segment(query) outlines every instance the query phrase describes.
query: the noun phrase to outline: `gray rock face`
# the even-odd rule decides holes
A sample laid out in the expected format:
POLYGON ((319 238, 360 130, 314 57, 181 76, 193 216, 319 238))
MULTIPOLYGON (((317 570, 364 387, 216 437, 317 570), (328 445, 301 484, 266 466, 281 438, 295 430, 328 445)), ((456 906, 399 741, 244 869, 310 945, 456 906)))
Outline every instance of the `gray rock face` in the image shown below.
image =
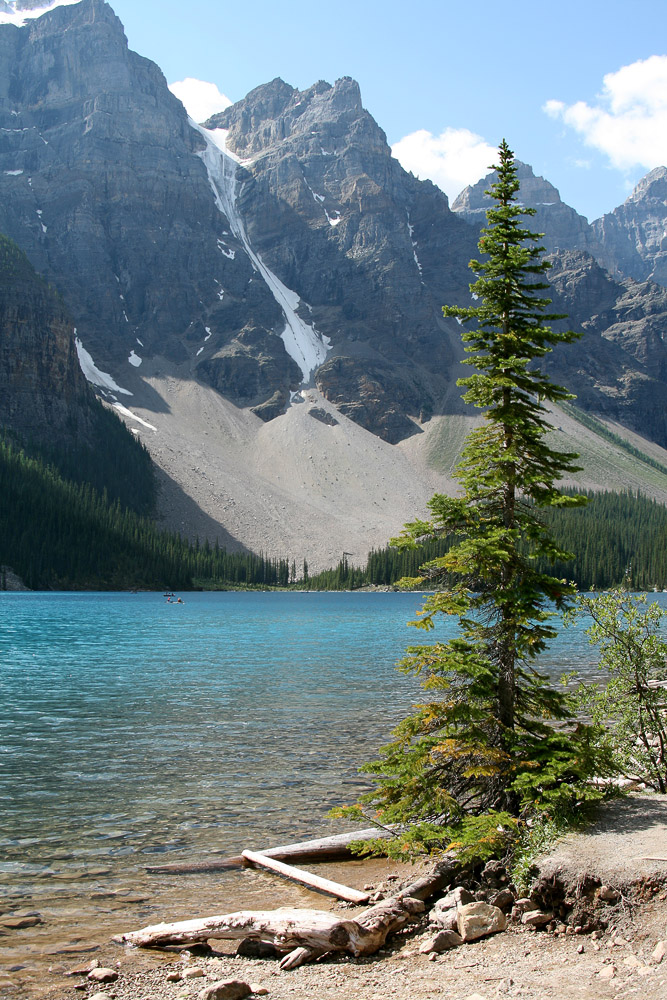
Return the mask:
POLYGON ((641 180, 624 204, 594 222, 592 226, 598 240, 603 243, 612 267, 637 281, 650 280, 667 286, 667 168, 662 166, 653 170, 641 180))
POLYGON ((77 5, 56 8, 21 28, 0 25, 0 229, 16 240, 34 264, 59 289, 75 319, 79 335, 99 366, 112 371, 121 385, 132 349, 139 357, 162 356, 173 362, 194 365, 234 342, 235 335, 251 323, 271 329, 280 314, 264 283, 256 278, 249 260, 226 230, 200 156, 205 141, 189 124, 183 107, 170 93, 156 65, 129 51, 121 24, 104 0, 85 0, 77 5))
POLYGON ((252 91, 247 98, 211 119, 206 125, 228 129, 227 144, 245 163, 247 172, 239 193, 239 205, 251 242, 284 283, 309 304, 316 327, 331 339, 332 353, 315 375, 318 388, 345 414, 392 443, 418 431, 417 417, 436 408, 451 378, 451 366, 459 354, 457 329, 442 321, 442 302, 469 299, 467 262, 474 249, 473 233, 449 210, 446 197, 429 183, 425 184, 408 175, 392 157, 383 132, 362 107, 358 84, 346 77, 332 86, 321 81, 302 93, 278 80, 252 91))
MULTIPOLYGON (((517 160, 519 180, 521 184, 519 198, 524 205, 536 209, 536 215, 526 221, 529 228, 544 235, 541 242, 549 253, 572 250, 587 251, 605 266, 608 261, 608 254, 586 219, 562 201, 558 190, 545 178, 535 175, 531 166, 517 160)), ((486 224, 485 213, 492 203, 490 197, 484 193, 498 178, 494 171, 476 184, 465 189, 452 204, 452 209, 478 228, 486 224)))
POLYGON ((80 369, 73 338, 71 320, 59 298, 35 272, 16 246, 0 236, 0 427, 7 427, 24 438, 43 444, 65 443, 76 438, 92 441, 94 435, 93 396, 80 369))
POLYGON ((566 385, 577 395, 577 405, 613 419, 660 443, 667 443, 667 415, 664 402, 667 397, 667 347, 662 338, 667 320, 667 292, 662 287, 646 282, 641 284, 628 279, 616 282, 588 255, 572 251, 552 258, 553 267, 549 274, 554 310, 568 314, 568 321, 559 325, 583 331, 583 338, 574 345, 558 345, 545 364, 554 378, 566 385))
MULTIPOLYGON (((485 180, 459 197, 452 212, 442 191, 409 175, 391 155, 384 133, 363 107, 357 83, 348 78, 298 91, 279 79, 257 88, 206 125, 227 130, 227 146, 243 162, 238 167, 211 148, 211 137, 192 126, 156 65, 128 50, 121 23, 104 0, 82 0, 79 4, 54 8, 21 28, 0 25, 0 229, 17 241, 33 263, 62 294, 84 344, 98 365, 119 383, 142 376, 139 358, 206 382, 237 405, 250 408, 265 421, 279 416, 302 381, 311 379, 340 412, 392 444, 416 432, 432 414, 463 411, 455 381, 462 352, 459 325, 442 317, 442 304, 470 303, 468 260, 476 255, 477 225, 483 213, 485 180), (312 324, 331 344, 326 356, 304 366, 287 352, 283 337, 290 308, 293 325, 312 324), (222 180, 211 173, 211 155, 224 165, 222 180)), ((520 169, 524 202, 537 204, 536 230, 547 229, 546 246, 556 254, 555 299, 572 310, 571 323, 586 330, 585 341, 553 356, 553 369, 580 394, 581 404, 616 417, 665 443, 667 434, 656 400, 664 390, 663 297, 653 286, 611 281, 582 251, 606 261, 608 239, 563 203, 554 187, 523 164, 520 169)), ((662 176, 656 171, 635 201, 660 216, 662 176)), ((642 222, 635 241, 659 256, 658 223, 642 222)))
MULTIPOLYGON (((581 330, 583 338, 571 345, 558 345, 543 363, 554 379, 576 393, 579 406, 615 420, 664 445, 667 441, 667 418, 663 401, 667 396, 667 350, 663 338, 667 314, 667 298, 659 284, 633 281, 619 273, 603 230, 589 226, 585 219, 561 202, 558 191, 543 178, 535 177, 531 168, 522 163, 519 170, 521 202, 537 208, 537 214, 525 224, 534 231, 546 231, 542 242, 549 251, 552 268, 548 276, 553 311, 567 314, 566 322, 553 322, 554 328, 581 330), (599 262, 603 261, 615 271, 613 275, 599 262)), ((481 229, 490 199, 482 193, 497 179, 493 173, 476 185, 463 191, 452 208, 481 229)), ((660 200, 654 187, 653 205, 660 200)))

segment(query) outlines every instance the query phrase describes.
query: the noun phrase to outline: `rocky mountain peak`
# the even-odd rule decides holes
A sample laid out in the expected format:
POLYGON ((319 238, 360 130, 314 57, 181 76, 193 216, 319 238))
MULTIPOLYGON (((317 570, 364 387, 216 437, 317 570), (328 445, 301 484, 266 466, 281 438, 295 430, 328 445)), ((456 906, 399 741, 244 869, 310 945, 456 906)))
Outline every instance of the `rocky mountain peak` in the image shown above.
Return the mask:
MULTIPOLYGON (((518 196, 520 202, 526 206, 536 209, 536 215, 527 223, 530 229, 544 234, 542 242, 549 253, 572 250, 585 251, 597 259, 603 267, 611 267, 608 255, 596 238, 593 230, 586 219, 562 201, 558 189, 544 177, 536 175, 530 165, 517 160, 520 188, 518 196)), ((497 179, 497 173, 493 171, 476 184, 465 189, 452 204, 452 210, 477 227, 485 225, 485 212, 491 205, 491 198, 484 193, 497 179)))
POLYGON ((667 167, 663 166, 659 166, 651 171, 640 180, 627 200, 626 204, 630 202, 637 203, 654 200, 659 201, 663 207, 667 206, 667 167))
MULTIPOLYGON (((520 193, 521 202, 532 207, 562 205, 559 192, 549 181, 540 176, 536 176, 531 166, 517 160, 517 173, 521 184, 520 193)), ((474 185, 468 187, 461 192, 452 205, 452 210, 463 212, 469 215, 475 213, 482 215, 491 204, 491 199, 484 193, 493 183, 497 182, 497 173, 493 171, 474 185)))
POLYGON ((611 260, 613 269, 640 281, 651 280, 667 286, 667 229, 665 222, 667 203, 667 167, 661 166, 649 172, 637 185, 627 200, 612 212, 595 221, 592 227, 599 241, 604 243, 611 260))
POLYGON ((327 155, 336 152, 338 139, 348 142, 352 132, 363 143, 388 151, 385 134, 363 108, 358 83, 349 77, 342 77, 333 86, 322 79, 304 91, 298 91, 278 78, 253 90, 241 101, 211 118, 206 124, 208 128, 223 128, 229 130, 227 142, 237 155, 246 158, 260 156, 288 140, 296 140, 300 146, 306 143, 327 155))

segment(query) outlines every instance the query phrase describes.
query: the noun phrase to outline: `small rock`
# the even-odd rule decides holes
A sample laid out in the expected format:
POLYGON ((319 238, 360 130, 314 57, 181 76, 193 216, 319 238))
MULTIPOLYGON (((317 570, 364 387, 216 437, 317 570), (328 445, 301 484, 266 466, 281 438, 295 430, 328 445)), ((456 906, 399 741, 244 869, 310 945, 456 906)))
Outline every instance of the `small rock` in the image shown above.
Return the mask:
POLYGON ((484 868, 481 876, 482 880, 488 883, 494 882, 499 883, 506 883, 508 879, 506 868, 500 861, 492 860, 487 863, 484 868))
POLYGON ((99 967, 100 963, 98 959, 96 959, 84 966, 75 968, 70 970, 65 973, 66 976, 78 976, 87 975, 94 969, 99 967))
POLYGON ((615 966, 611 965, 607 965, 602 968, 597 974, 599 979, 605 981, 609 981, 615 977, 617 971, 615 966))
POLYGON ((585 951, 584 945, 583 944, 579 944, 577 948, 577 953, 582 955, 585 951))
POLYGON ((614 903, 618 900, 619 894, 617 891, 606 885, 602 885, 599 891, 599 898, 604 901, 614 903))
POLYGON ((258 996, 265 996, 269 995, 269 990, 265 987, 259 985, 250 983, 250 988, 253 995, 258 996))
POLYGON ((166 977, 166 982, 180 982, 182 978, 181 973, 176 971, 174 971, 167 974, 166 977))
POLYGON ((463 887, 457 887, 449 892, 436 903, 434 908, 441 908, 447 910, 454 906, 463 906, 474 901, 474 897, 472 893, 463 887))
POLYGON ((94 994, 87 997, 86 1000, 111 1000, 112 996, 111 994, 104 992, 98 992, 94 994))
POLYGON ((242 1000, 253 992, 251 987, 248 983, 238 980, 233 980, 229 979, 216 982, 204 988, 200 994, 200 1000, 242 1000))
POLYGON ((543 927, 553 919, 553 913, 534 909, 523 913, 521 921, 524 925, 536 927, 543 927))
POLYGON ((8 916, 0 918, 0 923, 5 929, 14 930, 28 928, 36 926, 42 923, 42 918, 38 915, 30 915, 32 916, 14 917, 8 916))
POLYGON ((499 908, 483 902, 473 902, 459 908, 457 918, 458 932, 464 941, 468 942, 506 929, 507 922, 506 917, 499 908))
POLYGON ((525 897, 523 897, 516 900, 514 905, 523 912, 524 911, 535 909, 535 905, 532 899, 525 897))
POLYGON ((434 953, 439 954, 445 951, 461 945, 463 941, 462 937, 457 932, 450 930, 442 930, 434 937, 428 939, 422 943, 419 949, 419 953, 426 954, 434 953))
POLYGON ((192 966, 183 970, 182 974, 182 978, 185 979, 203 978, 205 974, 204 970, 200 967, 196 966, 192 966))
POLYGON ((643 963, 640 962, 635 955, 629 955, 623 960, 623 964, 627 967, 631 969, 637 969, 642 966, 643 963))
POLYGON ((667 953, 667 940, 663 940, 658 942, 651 956, 652 960, 657 964, 661 963, 667 953))
POLYGON ((88 979, 93 982, 104 983, 110 983, 116 981, 118 978, 118 973, 115 969, 109 968, 101 967, 92 969, 88 974, 88 979))

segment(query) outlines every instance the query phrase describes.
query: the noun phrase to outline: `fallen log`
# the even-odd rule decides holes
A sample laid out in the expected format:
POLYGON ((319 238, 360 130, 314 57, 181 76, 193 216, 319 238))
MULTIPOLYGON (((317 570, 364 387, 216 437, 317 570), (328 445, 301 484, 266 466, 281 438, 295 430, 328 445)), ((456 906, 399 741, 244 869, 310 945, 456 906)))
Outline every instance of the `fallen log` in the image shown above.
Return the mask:
POLYGON ((175 923, 154 925, 115 937, 115 941, 141 947, 165 947, 173 945, 187 945, 212 939, 253 939, 271 944, 279 951, 285 953, 280 965, 283 970, 291 969, 327 953, 345 951, 356 957, 373 954, 382 947, 389 935, 404 926, 425 909, 424 901, 453 883, 461 867, 454 857, 446 856, 426 875, 416 880, 395 895, 351 918, 342 918, 336 914, 318 910, 285 908, 268 911, 244 911, 175 923))
MULTIPOLYGON (((266 856, 281 860, 288 860, 300 863, 315 861, 333 861, 353 857, 350 844, 356 841, 375 839, 387 839, 392 836, 392 831, 379 828, 365 829, 318 839, 270 848, 260 851, 266 856)), ((177 862, 164 865, 146 867, 146 871, 153 873, 171 873, 186 874, 207 871, 227 870, 242 867, 244 863, 242 856, 238 855, 219 860, 199 862, 177 862)))
POLYGON ((425 909, 423 902, 406 896, 398 896, 387 899, 353 919, 319 910, 284 908, 268 911, 238 911, 234 913, 175 923, 154 925, 115 937, 114 941, 144 947, 164 947, 172 945, 187 945, 212 939, 253 939, 273 944, 278 951, 286 953, 280 964, 281 969, 290 969, 330 952, 347 952, 356 957, 373 954, 383 946, 388 935, 401 928, 425 909))
POLYGON ((261 853, 245 850, 241 856, 253 865, 262 867, 314 889, 348 902, 360 904, 368 902, 369 894, 321 877, 287 864, 261 853))

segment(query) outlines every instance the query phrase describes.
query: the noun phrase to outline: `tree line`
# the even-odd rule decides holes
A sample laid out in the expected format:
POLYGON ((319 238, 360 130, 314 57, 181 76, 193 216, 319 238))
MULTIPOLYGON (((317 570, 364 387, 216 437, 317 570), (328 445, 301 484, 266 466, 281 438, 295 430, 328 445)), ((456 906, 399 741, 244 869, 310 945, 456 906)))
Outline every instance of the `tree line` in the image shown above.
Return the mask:
MULTIPOLYGON (((408 551, 391 546, 371 550, 364 566, 354 566, 344 555, 336 566, 311 576, 306 560, 301 566, 286 557, 277 558, 250 552, 228 552, 216 542, 190 542, 162 528, 102 488, 66 477, 60 469, 36 455, 31 455, 9 438, 0 439, 0 565, 11 566, 31 589, 210 589, 230 587, 294 587, 316 590, 349 590, 369 586, 394 586, 400 579, 417 577, 421 566, 446 554, 453 542, 448 538, 435 539, 408 551)), ((588 506, 572 510, 551 509, 541 514, 561 546, 574 552, 574 561, 554 563, 553 574, 574 581, 581 590, 606 589, 628 579, 637 590, 667 587, 667 508, 634 492, 590 494, 588 506)), ((537 570, 547 572, 547 561, 537 561, 537 570)))

